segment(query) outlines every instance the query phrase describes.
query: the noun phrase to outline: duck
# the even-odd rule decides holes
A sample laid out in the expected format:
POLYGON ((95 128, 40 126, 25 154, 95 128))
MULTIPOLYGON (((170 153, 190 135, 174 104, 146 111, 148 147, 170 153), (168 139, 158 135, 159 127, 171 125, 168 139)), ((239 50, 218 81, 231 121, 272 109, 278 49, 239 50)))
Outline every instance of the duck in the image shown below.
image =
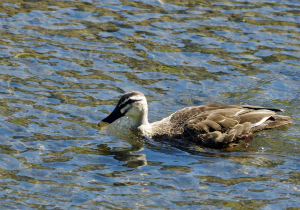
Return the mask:
POLYGON ((204 147, 215 148, 225 148, 230 145, 235 144, 242 139, 252 138, 253 133, 263 130, 272 128, 292 123, 292 119, 290 116, 280 115, 276 112, 281 112, 285 110, 274 108, 269 108, 251 105, 237 105, 215 104, 208 104, 204 105, 187 107, 179 110, 173 113, 169 116, 159 121, 149 123, 148 118, 148 105, 147 100, 144 94, 138 91, 133 91, 125 94, 121 97, 113 111, 105 118, 98 123, 98 127, 104 127, 125 116, 131 117, 130 126, 142 136, 158 141, 165 140, 170 141, 178 139, 185 141, 192 142, 204 147))

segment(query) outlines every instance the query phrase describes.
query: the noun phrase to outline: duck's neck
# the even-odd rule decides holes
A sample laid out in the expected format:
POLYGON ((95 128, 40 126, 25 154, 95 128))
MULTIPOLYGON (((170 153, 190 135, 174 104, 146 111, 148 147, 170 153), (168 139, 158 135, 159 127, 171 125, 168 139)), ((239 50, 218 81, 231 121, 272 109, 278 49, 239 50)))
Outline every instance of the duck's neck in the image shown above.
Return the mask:
POLYGON ((142 111, 139 116, 132 117, 131 119, 132 127, 137 128, 139 128, 141 126, 147 126, 149 125, 148 118, 148 110, 146 109, 142 111))

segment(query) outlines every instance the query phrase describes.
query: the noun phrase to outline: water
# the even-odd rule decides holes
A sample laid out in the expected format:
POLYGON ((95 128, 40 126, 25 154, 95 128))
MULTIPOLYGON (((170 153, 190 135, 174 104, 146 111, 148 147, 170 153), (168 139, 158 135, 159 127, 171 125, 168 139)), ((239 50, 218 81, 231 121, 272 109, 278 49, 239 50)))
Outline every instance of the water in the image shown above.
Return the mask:
POLYGON ((0 209, 296 209, 300 208, 300 140, 299 136, 300 66, 300 2, 295 0, 233 1, 166 1, 158 0, 114 1, 92 0, 64 1, 2 0, 0 4, 0 114, 0 170, 1 178, 0 209), (96 124, 111 111, 121 95, 131 90, 139 90, 148 97, 151 121, 158 120, 183 107, 211 103, 248 104, 282 108, 286 110, 285 114, 294 117, 294 124, 259 133, 249 145, 242 141, 236 148, 226 150, 216 150, 197 147, 185 148, 170 144, 141 139, 127 129, 125 119, 100 132, 96 124))

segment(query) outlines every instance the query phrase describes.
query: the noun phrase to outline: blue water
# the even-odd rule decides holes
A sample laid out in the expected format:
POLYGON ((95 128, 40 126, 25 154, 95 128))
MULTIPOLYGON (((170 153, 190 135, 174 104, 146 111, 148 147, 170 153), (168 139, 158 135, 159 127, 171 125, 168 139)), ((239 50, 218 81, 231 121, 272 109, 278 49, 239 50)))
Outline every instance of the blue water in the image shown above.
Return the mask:
POLYGON ((300 208, 300 114, 299 110, 300 92, 300 2, 286 0, 242 1, 164 1, 160 0, 110 1, 97 0, 75 1, 39 1, 1 0, 0 7, 0 125, 0 209, 296 209, 300 208), (294 117, 294 124, 258 133, 250 143, 241 142, 237 147, 225 150, 208 149, 195 146, 188 148, 166 142, 162 143, 138 137, 128 129, 127 119, 122 119, 104 130, 98 128, 97 123, 112 111, 120 96, 135 89, 146 94, 149 104, 149 117, 151 121, 158 120, 183 107, 213 103, 248 104, 286 109, 284 114, 294 117))

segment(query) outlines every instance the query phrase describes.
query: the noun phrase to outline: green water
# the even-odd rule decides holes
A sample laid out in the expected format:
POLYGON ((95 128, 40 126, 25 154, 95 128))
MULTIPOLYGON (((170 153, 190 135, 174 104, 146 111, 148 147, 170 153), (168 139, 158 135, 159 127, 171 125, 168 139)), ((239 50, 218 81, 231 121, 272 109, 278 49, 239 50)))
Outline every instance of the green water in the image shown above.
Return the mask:
POLYGON ((300 2, 295 0, 233 1, 121 0, 58 0, 54 1, 18 0, 1 0, 0 5, 0 186, 0 209, 7 209, 300 209, 300 110, 300 2), (250 143, 241 142, 237 147, 227 150, 215 150, 196 147, 187 148, 169 143, 163 143, 138 137, 128 129, 126 118, 103 130, 99 130, 97 123, 111 112, 121 95, 132 90, 143 91, 149 102, 149 116, 151 121, 158 120, 184 107, 212 103, 248 104, 286 109, 284 114, 294 117, 294 124, 258 133, 250 143))

